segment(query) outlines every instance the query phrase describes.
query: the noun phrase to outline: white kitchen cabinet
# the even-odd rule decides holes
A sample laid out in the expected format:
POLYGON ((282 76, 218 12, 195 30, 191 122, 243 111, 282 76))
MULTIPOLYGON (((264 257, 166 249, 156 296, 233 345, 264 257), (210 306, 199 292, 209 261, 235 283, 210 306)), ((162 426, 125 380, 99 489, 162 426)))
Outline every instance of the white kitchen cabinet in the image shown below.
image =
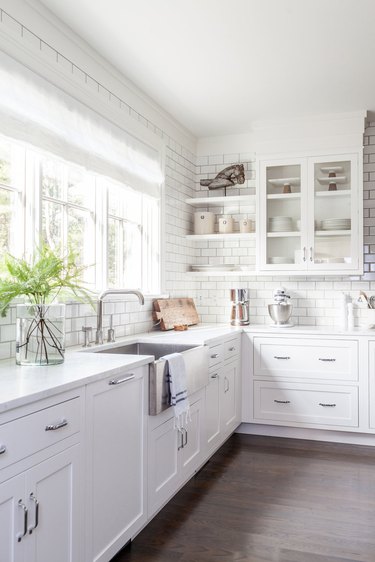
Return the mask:
POLYGON ((369 401, 368 399, 369 407, 369 424, 371 429, 375 430, 375 341, 369 341, 368 346, 368 358, 369 380, 369 401))
POLYGON ((355 153, 341 154, 329 154, 318 156, 300 156, 293 158, 283 159, 260 157, 258 172, 258 187, 259 231, 257 255, 258 270, 262 272, 291 271, 305 274, 312 273, 328 274, 333 273, 358 274, 363 272, 362 243, 363 238, 362 229, 362 176, 361 167, 362 155, 359 151, 355 153))
POLYGON ((249 368, 243 374, 247 397, 243 399, 244 409, 243 421, 248 422, 285 426, 356 431, 366 429, 364 425, 365 421, 360 408, 361 393, 364 387, 364 375, 360 369, 359 341, 355 338, 341 337, 320 337, 275 335, 269 336, 264 334, 251 336, 246 334, 251 346, 251 353, 248 345, 243 345, 249 357, 249 368))
POLYGON ((149 418, 149 426, 148 443, 149 451, 148 460, 150 468, 148 474, 148 501, 149 517, 153 516, 195 472, 203 462, 204 458, 205 432, 204 391, 200 391, 191 398, 191 419, 186 428, 181 431, 175 428, 173 409, 167 409, 160 416, 149 418))
POLYGON ((24 476, 17 476, 6 481, 0 485, 0 560, 6 562, 24 562, 24 542, 21 538, 27 528, 24 523, 24 515, 26 507, 25 503, 24 476))
POLYGON ((82 543, 82 499, 80 494, 81 482, 81 450, 79 440, 81 404, 79 397, 72 397, 64 395, 59 404, 53 404, 51 399, 34 404, 35 412, 29 407, 1 416, 0 421, 7 417, 6 423, 0 423, 0 442, 4 451, 0 458, 0 560, 5 562, 81 562, 83 558, 82 543))
POLYGON ((240 336, 226 340, 220 344, 210 347, 209 355, 211 363, 209 375, 209 383, 206 389, 206 438, 208 454, 212 454, 225 440, 234 430, 239 424, 241 420, 241 403, 240 392, 241 384, 240 361, 240 336))
POLYGON ((101 562, 108 561, 137 533, 147 520, 146 491, 147 450, 146 443, 148 366, 143 366, 113 377, 107 378, 87 386, 86 419, 87 450, 86 465, 86 498, 87 512, 86 516, 87 556, 89 561, 101 562))

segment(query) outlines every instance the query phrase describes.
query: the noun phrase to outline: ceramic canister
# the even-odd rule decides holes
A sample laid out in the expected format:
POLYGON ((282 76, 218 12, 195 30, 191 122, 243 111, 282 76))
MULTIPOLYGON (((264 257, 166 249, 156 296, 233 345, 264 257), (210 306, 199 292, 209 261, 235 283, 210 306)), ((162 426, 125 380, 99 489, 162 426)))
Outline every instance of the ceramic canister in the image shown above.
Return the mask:
POLYGON ((215 214, 212 212, 194 212, 194 234, 213 234, 214 232, 215 218, 215 214))
POLYGON ((243 233, 248 233, 252 232, 252 220, 245 218, 244 218, 239 221, 240 228, 240 232, 243 233))
POLYGON ((223 216, 221 217, 220 217, 218 222, 219 224, 219 233, 232 233, 233 231, 233 218, 230 216, 223 216))

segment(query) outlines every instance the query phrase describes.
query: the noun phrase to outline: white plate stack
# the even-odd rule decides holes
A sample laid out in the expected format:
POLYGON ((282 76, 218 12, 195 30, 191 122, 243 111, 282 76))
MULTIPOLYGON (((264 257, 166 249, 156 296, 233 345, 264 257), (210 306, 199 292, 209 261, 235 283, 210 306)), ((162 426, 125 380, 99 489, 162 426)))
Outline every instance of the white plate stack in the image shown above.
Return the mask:
POLYGON ((282 256, 274 256, 268 258, 268 262, 271 264, 290 264, 294 263, 294 262, 293 258, 282 256))
POLYGON ((351 219, 349 218, 330 218, 322 220, 322 230, 330 231, 335 230, 350 230, 351 228, 351 219))
POLYGON ((278 216, 274 217, 270 217, 269 220, 269 232, 289 232, 293 230, 293 222, 292 217, 278 216))

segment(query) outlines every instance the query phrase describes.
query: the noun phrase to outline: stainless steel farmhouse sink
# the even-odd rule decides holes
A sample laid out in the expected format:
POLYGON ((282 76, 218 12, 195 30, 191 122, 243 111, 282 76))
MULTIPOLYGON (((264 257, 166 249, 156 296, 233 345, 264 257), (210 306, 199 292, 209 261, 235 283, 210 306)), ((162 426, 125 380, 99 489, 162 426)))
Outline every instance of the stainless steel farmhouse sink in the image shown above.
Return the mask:
POLYGON ((190 395, 206 386, 208 382, 208 347, 204 346, 185 345, 172 343, 146 342, 137 342, 128 344, 115 346, 110 348, 97 350, 93 349, 91 351, 102 354, 121 354, 144 355, 153 355, 156 359, 150 364, 149 373, 149 415, 156 415, 169 408, 168 395, 168 389, 166 379, 166 361, 162 358, 166 355, 173 353, 181 353, 184 358, 187 376, 187 384, 188 394, 190 395))

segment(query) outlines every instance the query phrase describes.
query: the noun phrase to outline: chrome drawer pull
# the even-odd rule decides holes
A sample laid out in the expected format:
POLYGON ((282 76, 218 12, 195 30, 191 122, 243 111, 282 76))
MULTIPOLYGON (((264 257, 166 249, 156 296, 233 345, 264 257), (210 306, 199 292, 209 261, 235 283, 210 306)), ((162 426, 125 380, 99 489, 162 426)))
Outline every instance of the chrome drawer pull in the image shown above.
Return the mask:
POLYGON ((21 543, 22 538, 26 535, 27 531, 28 519, 28 510, 26 506, 22 501, 22 499, 21 498, 18 502, 18 506, 23 510, 23 534, 22 532, 17 534, 17 541, 21 543))
POLYGON ((236 350, 237 349, 233 346, 234 347, 230 347, 229 350, 230 352, 231 350, 231 352, 236 350))
POLYGON ((320 406, 325 407, 336 407, 336 404, 335 403, 329 404, 331 403, 319 403, 320 406))
POLYGON ((131 380, 135 378, 135 374, 132 374, 128 376, 120 379, 114 379, 110 380, 108 384, 111 385, 118 385, 126 382, 131 380))
POLYGON ((215 359, 213 358, 218 358, 219 356, 220 355, 216 353, 216 354, 211 355, 211 358, 215 359))
POLYGON ((62 420, 62 421, 55 424, 51 424, 46 426, 45 429, 45 431, 54 431, 62 428, 68 425, 68 421, 65 419, 62 420))
POLYGON ((181 438, 180 440, 180 444, 178 445, 178 449, 177 449, 178 451, 184 447, 183 442, 183 432, 179 429, 178 428, 178 433, 179 433, 181 438))
POLYGON ((336 360, 336 358, 319 358, 319 361, 326 362, 335 362, 336 360))
POLYGON ((216 374, 212 374, 211 377, 213 379, 217 379, 219 375, 217 374, 219 373, 214 373, 216 374))
POLYGON ((291 358, 288 356, 274 356, 275 359, 280 360, 288 360, 291 358))
POLYGON ((183 431, 185 432, 185 441, 182 446, 183 448, 187 445, 188 441, 188 433, 186 429, 184 427, 183 431))
POLYGON ((7 450, 5 445, 1 445, 3 446, 0 446, 0 455, 5 453, 6 451, 7 450))
POLYGON ((39 523, 39 503, 32 492, 29 497, 32 502, 34 502, 35 510, 34 520, 34 524, 33 526, 29 526, 28 530, 29 534, 32 534, 33 530, 37 528, 39 523))
POLYGON ((290 404, 290 401, 288 400, 283 401, 281 400, 274 399, 274 402, 280 404, 290 404))

